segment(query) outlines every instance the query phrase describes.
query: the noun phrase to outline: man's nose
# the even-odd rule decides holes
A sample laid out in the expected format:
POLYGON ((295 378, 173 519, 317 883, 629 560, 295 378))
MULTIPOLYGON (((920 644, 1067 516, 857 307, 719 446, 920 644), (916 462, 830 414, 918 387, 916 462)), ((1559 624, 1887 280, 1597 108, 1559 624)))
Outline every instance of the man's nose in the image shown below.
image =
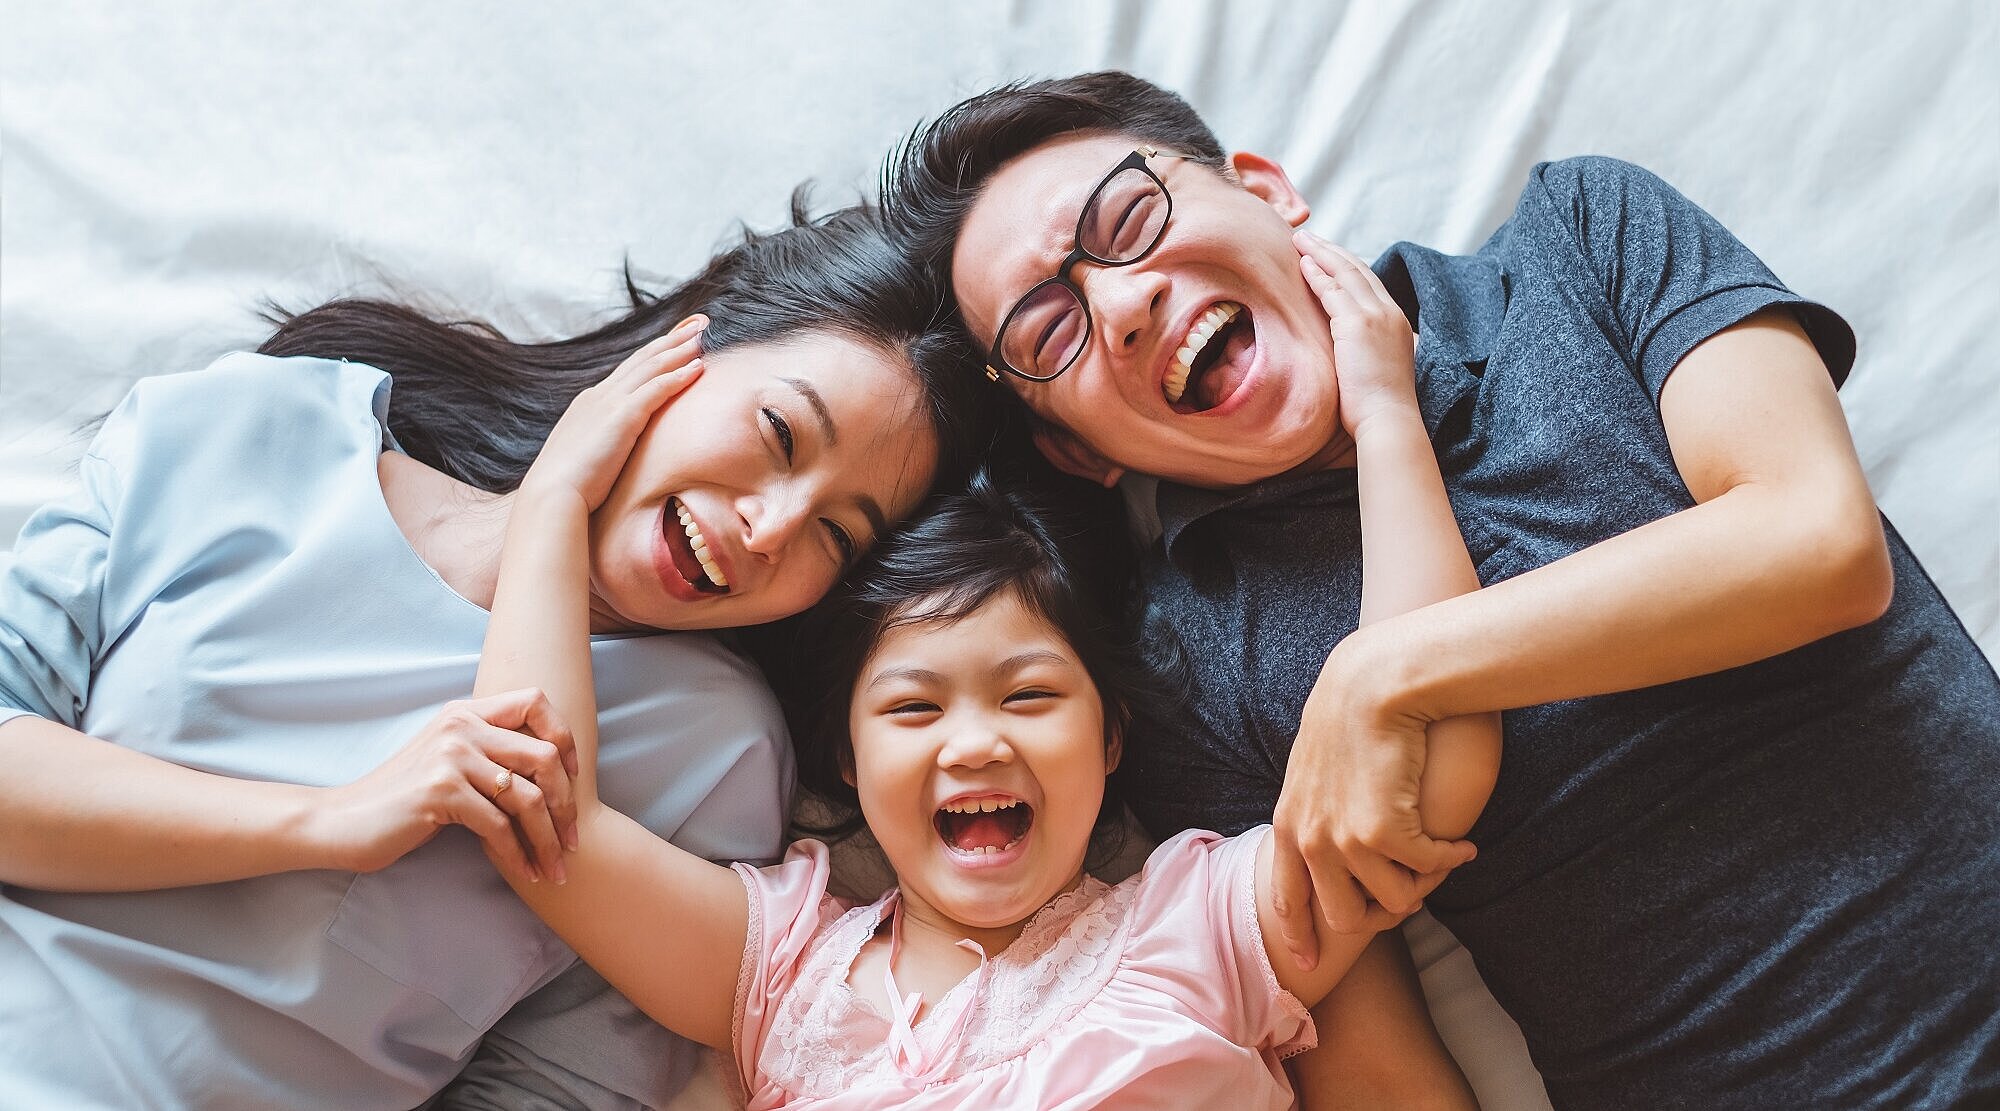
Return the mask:
POLYGON ((1165 308, 1170 281, 1163 274, 1142 263, 1123 267, 1086 266, 1077 278, 1102 334, 1101 340, 1112 353, 1120 355, 1143 348, 1149 331, 1161 323, 1160 317, 1165 308))

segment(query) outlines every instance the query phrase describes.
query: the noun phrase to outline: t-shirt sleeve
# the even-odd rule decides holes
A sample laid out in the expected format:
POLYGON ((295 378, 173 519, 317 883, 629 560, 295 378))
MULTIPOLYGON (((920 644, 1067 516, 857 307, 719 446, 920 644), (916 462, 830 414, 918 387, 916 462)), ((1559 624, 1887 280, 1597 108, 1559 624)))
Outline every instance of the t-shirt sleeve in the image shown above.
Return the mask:
POLYGON ((0 552, 0 722, 32 714, 79 729, 89 696, 95 663, 107 640, 106 581, 111 559, 111 535, 122 493, 120 464, 131 432, 133 400, 129 398, 105 423, 79 463, 79 483, 68 495, 39 509, 28 519, 11 551, 0 552))
POLYGON ((1255 870, 1259 847, 1270 827, 1264 826, 1230 839, 1205 831, 1188 831, 1166 842, 1149 857, 1142 877, 1143 893, 1134 909, 1133 936, 1127 946, 1127 960, 1169 984, 1185 1004, 1210 1027, 1237 1044, 1288 1056, 1313 1048, 1318 1042, 1310 1013, 1300 1000, 1280 986, 1265 949, 1255 901, 1255 870))
POLYGON ((840 913, 841 905, 829 898, 830 858, 826 845, 813 839, 794 843, 781 863, 760 869, 743 863, 735 866, 748 895, 748 927, 740 968, 733 1019, 733 1043, 738 1074, 749 1091, 758 1089, 758 1058, 785 996, 794 984, 800 963, 827 916, 840 913))
POLYGON ((1605 324, 1656 402, 1673 367, 1697 344, 1759 311, 1775 305, 1790 305, 1838 385, 1850 370, 1856 353, 1853 331, 1838 314, 1789 290, 1755 255, 1715 219, 1654 174, 1628 163, 1605 157, 1581 157, 1536 166, 1516 218, 1528 221, 1539 249, 1550 251, 1584 299, 1601 299, 1607 311, 1605 324))

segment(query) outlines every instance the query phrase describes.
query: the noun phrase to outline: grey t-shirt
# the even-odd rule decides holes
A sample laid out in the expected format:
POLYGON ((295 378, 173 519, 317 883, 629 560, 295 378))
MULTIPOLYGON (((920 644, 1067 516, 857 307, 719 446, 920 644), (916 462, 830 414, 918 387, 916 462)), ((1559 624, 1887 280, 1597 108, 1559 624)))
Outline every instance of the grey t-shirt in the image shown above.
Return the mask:
MULTIPOLYGON (((1481 850, 1428 903, 1465 944, 1500 1002, 1520 1023, 1557 1106, 1908 1107, 2000 1098, 2000 680, 1892 528, 1896 597, 1884 618, 1759 663, 1673 684, 1507 712, 1499 785, 1471 835, 1481 850)), ((1474 256, 1454 257, 1399 243, 1375 267, 1420 330, 1419 397, 1457 517, 1484 584, 1512 577, 1692 505, 1669 449, 1656 402, 1667 375, 1696 343, 1770 305, 1791 305, 1839 382, 1853 363, 1853 334, 1833 312, 1795 296, 1717 222, 1650 173, 1612 159, 1586 158, 1536 166, 1514 214, 1474 256)), ((1331 648, 1357 625, 1362 558, 1353 471, 1327 471, 1220 493, 1163 485, 1158 501, 1164 535, 1147 560, 1149 617, 1182 637, 1195 673, 1192 715, 1126 755, 1136 807, 1155 836, 1191 826, 1233 833, 1270 819, 1306 697, 1331 648)))

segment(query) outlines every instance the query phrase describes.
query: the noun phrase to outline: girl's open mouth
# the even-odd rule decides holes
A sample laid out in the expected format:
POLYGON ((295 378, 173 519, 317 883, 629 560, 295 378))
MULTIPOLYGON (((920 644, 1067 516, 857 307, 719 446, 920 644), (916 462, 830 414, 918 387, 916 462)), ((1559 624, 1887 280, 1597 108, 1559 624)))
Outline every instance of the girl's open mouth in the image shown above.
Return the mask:
POLYGON ((947 849, 958 856, 971 858, 996 855, 1014 848, 1023 840, 1033 823, 1033 808, 1020 800, 994 796, 949 803, 934 814, 934 824, 947 849))

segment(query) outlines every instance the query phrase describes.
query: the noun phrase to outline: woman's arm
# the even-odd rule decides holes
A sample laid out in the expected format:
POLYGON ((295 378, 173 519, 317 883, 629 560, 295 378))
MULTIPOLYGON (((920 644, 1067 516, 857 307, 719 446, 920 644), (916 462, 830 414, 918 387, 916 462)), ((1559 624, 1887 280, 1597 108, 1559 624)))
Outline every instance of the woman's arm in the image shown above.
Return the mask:
MULTIPOLYGON (((510 815, 480 792, 503 762, 523 769, 559 767, 564 739, 551 743, 519 731, 541 726, 549 714, 530 692, 514 692, 448 706, 394 757, 352 784, 329 788, 245 780, 198 771, 92 737, 44 718, 23 715, 0 727, 0 882, 51 891, 137 891, 222 882, 302 869, 378 870, 426 842, 448 824, 464 824, 495 846, 505 868, 526 876, 534 868, 513 836, 510 815)), ((560 859, 550 849, 538 855, 544 867, 560 859)), ((554 805, 557 820, 568 820, 563 797, 554 805)), ((523 814, 532 813, 523 800, 506 800, 523 814)))
MULTIPOLYGON (((698 373, 696 331, 675 331, 631 358, 601 384, 580 396, 556 428, 514 501, 475 693, 526 686, 542 690, 575 741, 577 822, 570 850, 546 883, 506 873, 515 890, 572 948, 643 1011, 666 1027, 712 1047, 730 1046, 737 976, 748 930, 748 896, 734 872, 682 851, 601 802, 596 791, 596 706, 589 646, 588 521, 651 415, 698 373)), ((536 783, 516 778, 507 791, 537 792, 536 783)))

